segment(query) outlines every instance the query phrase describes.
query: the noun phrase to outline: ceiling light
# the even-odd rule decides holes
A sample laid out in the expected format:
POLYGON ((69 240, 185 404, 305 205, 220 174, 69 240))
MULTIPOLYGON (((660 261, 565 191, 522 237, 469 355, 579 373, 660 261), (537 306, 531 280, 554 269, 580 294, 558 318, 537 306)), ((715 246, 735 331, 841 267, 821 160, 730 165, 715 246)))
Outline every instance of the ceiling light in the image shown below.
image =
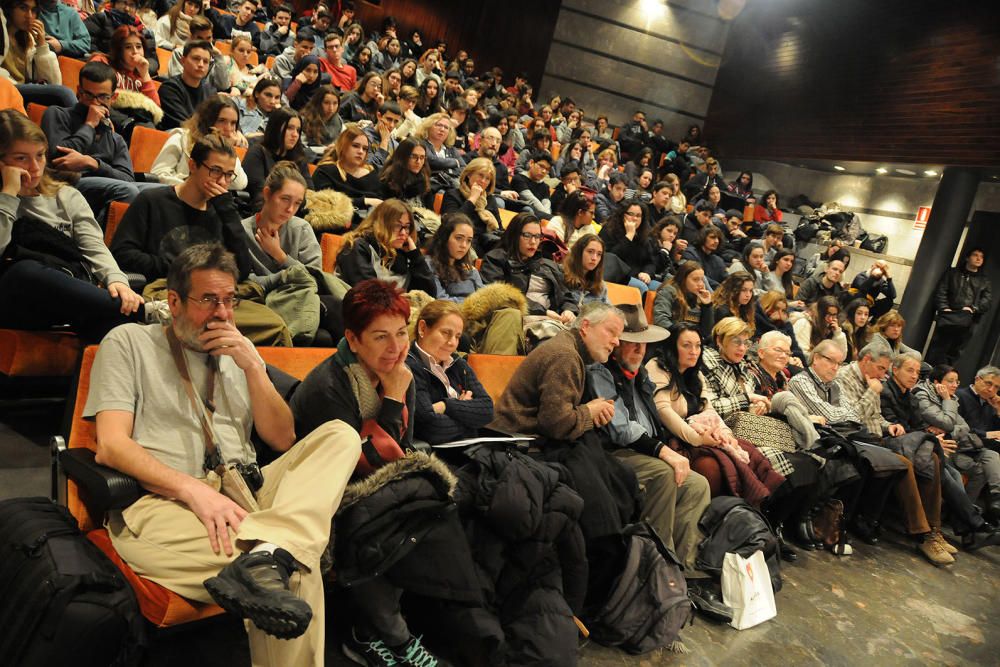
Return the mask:
POLYGON ((879 174, 884 174, 888 173, 888 169, 881 167, 880 167, 875 170, 879 174))
POLYGON ((834 165, 833 168, 838 171, 846 171, 846 168, 842 166, 838 165, 834 165))
POLYGON ((926 170, 923 172, 925 176, 931 177, 939 175, 938 174, 938 172, 934 170, 926 170))
POLYGON ((917 172, 907 169, 898 168, 894 170, 898 173, 909 176, 915 176, 917 172))

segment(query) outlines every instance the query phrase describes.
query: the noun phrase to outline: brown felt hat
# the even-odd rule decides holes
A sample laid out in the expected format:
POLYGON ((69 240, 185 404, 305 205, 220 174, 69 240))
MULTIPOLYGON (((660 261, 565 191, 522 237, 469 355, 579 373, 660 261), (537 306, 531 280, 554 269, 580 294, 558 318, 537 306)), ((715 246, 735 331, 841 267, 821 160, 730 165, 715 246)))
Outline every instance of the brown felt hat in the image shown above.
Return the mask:
POLYGON ((669 337, 669 332, 661 327, 648 324, 643 310, 640 306, 633 304, 626 304, 617 306, 625 316, 625 327, 623 333, 618 337, 622 341, 636 343, 654 343, 662 341, 669 337))

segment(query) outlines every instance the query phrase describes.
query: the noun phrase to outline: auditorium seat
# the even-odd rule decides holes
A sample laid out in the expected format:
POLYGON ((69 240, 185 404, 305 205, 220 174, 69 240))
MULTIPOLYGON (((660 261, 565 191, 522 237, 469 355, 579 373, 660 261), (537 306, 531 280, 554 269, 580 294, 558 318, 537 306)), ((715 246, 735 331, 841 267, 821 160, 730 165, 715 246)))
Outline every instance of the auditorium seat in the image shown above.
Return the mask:
POLYGON ((9 377, 67 377, 72 375, 80 356, 81 344, 79 338, 71 333, 40 331, 30 331, 11 329, 0 329, 0 374, 9 377))
POLYGON ((329 273, 334 273, 335 269, 337 256, 344 243, 344 237, 340 235, 328 233, 322 233, 320 240, 322 259, 322 271, 329 273))
POLYGON ((496 404, 511 378, 526 357, 520 356, 481 354, 470 354, 467 358, 468 363, 487 392, 496 404))
POLYGON ((85 64, 83 61, 60 55, 58 58, 58 63, 62 79, 62 85, 70 89, 75 94, 79 86, 80 72, 85 64))
POLYGON ((642 294, 638 288, 632 286, 606 282, 608 301, 614 305, 633 305, 642 306, 642 294))
POLYGON ((115 201, 110 203, 105 227, 104 242, 109 247, 116 231, 127 210, 129 205, 127 203, 115 201))
POLYGON ((169 137, 167 132, 142 126, 136 126, 133 131, 129 151, 134 173, 149 173, 156 158, 159 154, 169 137))
POLYGON ((46 105, 42 105, 35 103, 29 103, 26 109, 29 119, 37 125, 41 125, 42 119, 45 111, 48 107, 46 105))
POLYGON ((644 310, 648 324, 653 324, 653 307, 656 297, 656 290, 650 290, 645 293, 644 310))
MULTIPOLYGON (((135 573, 116 553, 106 529, 102 527, 103 517, 91 512, 86 494, 71 478, 66 480, 66 505, 88 538, 112 560, 135 591, 141 612, 148 621, 158 628, 174 626, 211 617, 224 612, 216 605, 191 601, 135 573)), ((93 421, 84 419, 82 415, 89 391, 90 373, 98 346, 89 346, 83 352, 68 443, 63 444, 60 439, 55 439, 53 453, 63 463, 72 450, 86 449, 96 452, 96 427, 93 421)), ((281 348, 259 347, 258 351, 265 362, 299 379, 304 378, 313 368, 336 351, 331 348, 281 348)))
POLYGON ((168 78, 169 65, 172 57, 172 51, 158 47, 156 49, 159 66, 158 71, 158 75, 162 78, 168 78))

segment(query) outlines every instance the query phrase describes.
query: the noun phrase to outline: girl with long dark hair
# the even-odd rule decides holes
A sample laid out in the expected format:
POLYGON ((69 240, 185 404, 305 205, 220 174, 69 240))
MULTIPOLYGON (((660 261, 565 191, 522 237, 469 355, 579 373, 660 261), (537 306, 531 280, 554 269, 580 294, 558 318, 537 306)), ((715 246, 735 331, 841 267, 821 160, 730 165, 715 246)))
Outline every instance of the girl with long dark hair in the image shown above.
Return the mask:
POLYGON ((247 190, 251 197, 253 210, 259 210, 263 202, 262 191, 267 177, 279 161, 292 161, 298 168, 309 188, 313 183, 308 167, 309 163, 301 139, 302 122, 296 110, 282 108, 273 113, 261 140, 253 145, 248 151, 244 162, 248 179, 247 190))

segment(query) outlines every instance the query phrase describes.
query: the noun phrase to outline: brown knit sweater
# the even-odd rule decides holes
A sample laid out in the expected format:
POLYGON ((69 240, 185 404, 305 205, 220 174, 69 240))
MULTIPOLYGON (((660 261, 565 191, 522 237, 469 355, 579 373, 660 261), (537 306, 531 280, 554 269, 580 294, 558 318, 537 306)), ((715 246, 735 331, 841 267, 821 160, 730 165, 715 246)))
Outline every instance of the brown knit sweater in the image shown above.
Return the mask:
POLYGON ((593 362, 578 332, 574 330, 558 334, 532 351, 513 375, 495 409, 495 419, 489 426, 503 431, 537 435, 556 440, 576 440, 594 426, 588 407, 581 404, 585 383, 585 365, 593 362))

